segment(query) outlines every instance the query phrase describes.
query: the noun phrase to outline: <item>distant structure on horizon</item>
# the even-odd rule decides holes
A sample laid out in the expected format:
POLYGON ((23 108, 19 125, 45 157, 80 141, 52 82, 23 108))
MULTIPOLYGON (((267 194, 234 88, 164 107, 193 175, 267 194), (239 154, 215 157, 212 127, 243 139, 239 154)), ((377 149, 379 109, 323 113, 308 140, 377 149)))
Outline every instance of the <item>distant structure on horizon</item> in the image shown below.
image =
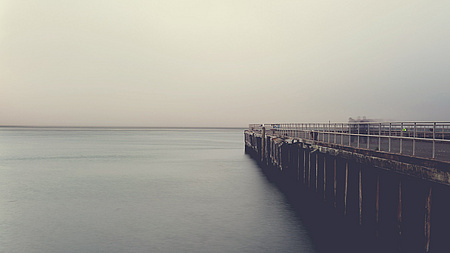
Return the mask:
POLYGON ((373 122, 377 122, 377 120, 373 119, 367 119, 366 116, 359 116, 355 119, 351 117, 349 117, 348 122, 349 123, 356 123, 373 122))

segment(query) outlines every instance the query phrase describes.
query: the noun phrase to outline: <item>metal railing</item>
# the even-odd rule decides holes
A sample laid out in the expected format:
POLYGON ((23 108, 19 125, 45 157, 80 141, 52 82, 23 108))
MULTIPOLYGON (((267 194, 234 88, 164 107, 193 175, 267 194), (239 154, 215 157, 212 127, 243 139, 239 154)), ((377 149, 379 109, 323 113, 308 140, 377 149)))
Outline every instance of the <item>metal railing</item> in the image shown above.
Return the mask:
POLYGON ((425 158, 429 158, 446 161, 450 161, 450 122, 350 122, 346 123, 293 123, 271 124, 250 124, 249 129, 255 131, 259 131, 264 127, 267 133, 282 136, 331 143, 339 145, 408 155, 425 158))

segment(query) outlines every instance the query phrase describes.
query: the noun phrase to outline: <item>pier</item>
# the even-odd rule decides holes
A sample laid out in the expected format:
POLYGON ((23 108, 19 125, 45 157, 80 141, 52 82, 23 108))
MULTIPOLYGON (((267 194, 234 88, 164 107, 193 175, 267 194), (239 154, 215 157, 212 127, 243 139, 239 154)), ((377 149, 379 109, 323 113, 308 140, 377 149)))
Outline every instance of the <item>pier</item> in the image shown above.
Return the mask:
POLYGON ((347 237, 345 244, 355 244, 355 249, 371 252, 450 252, 449 236, 450 228, 450 122, 350 122, 342 123, 251 124, 245 132, 245 152, 254 158, 269 178, 275 181, 300 209, 309 210, 308 217, 321 222, 311 224, 330 238, 347 237))

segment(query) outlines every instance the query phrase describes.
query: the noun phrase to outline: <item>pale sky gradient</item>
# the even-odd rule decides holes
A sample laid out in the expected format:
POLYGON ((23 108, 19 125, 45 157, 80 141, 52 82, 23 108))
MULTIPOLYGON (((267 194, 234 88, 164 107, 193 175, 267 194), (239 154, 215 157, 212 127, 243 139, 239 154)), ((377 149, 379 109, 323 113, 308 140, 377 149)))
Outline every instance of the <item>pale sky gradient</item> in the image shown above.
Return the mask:
POLYGON ((390 120, 450 120, 450 0, 370 0, 334 1, 310 0, 306 1, 226 0, 163 0, 159 1, 143 0, 0 0, 0 125, 115 126, 245 126, 249 123, 314 122, 345 122, 349 117, 364 116, 370 118, 390 120))

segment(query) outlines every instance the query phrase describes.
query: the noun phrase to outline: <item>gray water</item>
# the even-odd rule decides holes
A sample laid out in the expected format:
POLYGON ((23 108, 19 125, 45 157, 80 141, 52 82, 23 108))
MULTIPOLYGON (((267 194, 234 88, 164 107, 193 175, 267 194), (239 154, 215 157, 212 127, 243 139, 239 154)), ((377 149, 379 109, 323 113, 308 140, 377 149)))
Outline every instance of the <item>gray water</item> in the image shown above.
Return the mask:
POLYGON ((315 252, 311 239, 301 220, 277 188, 268 181, 254 162, 243 151, 243 129, 154 129, 0 128, 0 252, 19 253, 45 252, 49 253, 74 252, 315 252))

